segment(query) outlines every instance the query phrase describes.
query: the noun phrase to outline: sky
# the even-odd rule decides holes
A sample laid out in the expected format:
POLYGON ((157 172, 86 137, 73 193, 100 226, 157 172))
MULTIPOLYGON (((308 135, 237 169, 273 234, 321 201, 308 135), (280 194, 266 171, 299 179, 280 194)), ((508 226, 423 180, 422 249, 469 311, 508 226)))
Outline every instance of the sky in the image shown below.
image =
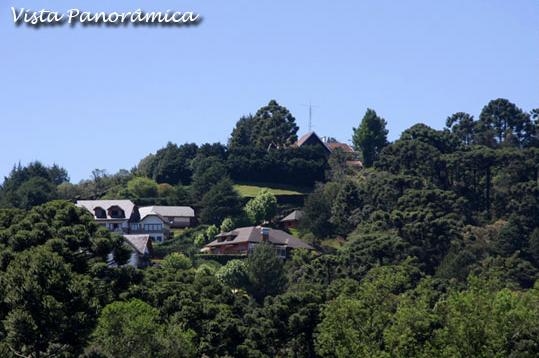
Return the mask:
POLYGON ((121 169, 132 169, 143 157, 168 144, 226 142, 236 122, 242 115, 253 113, 273 99, 291 111, 300 127, 298 136, 308 131, 309 103, 313 105, 312 129, 322 136, 331 136, 350 143, 353 127, 357 127, 367 108, 371 108, 388 121, 389 140, 396 140, 402 131, 419 122, 441 130, 448 116, 456 112, 468 112, 477 118, 483 106, 495 98, 507 98, 525 111, 539 107, 539 0, 478 0, 426 1, 349 0, 333 1, 309 0, 118 0, 105 2, 97 0, 2 0, 0 11, 0 178, 7 176, 15 163, 25 164, 37 160, 47 165, 57 164, 67 169, 73 183, 89 177, 93 169, 105 169, 112 174, 121 169), (36 29, 13 24, 11 7, 64 12, 72 8, 88 11, 164 11, 168 9, 197 12, 203 19, 199 25, 187 27, 103 27, 59 26, 36 29))

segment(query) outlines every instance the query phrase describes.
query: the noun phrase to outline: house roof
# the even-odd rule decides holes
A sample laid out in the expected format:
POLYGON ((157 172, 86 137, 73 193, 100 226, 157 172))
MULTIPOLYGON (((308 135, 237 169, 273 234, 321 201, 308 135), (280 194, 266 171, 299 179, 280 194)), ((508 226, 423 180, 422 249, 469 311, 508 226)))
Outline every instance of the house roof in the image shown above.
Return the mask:
POLYGON ((95 215, 95 209, 99 207, 105 210, 107 215, 106 219, 118 219, 116 218, 110 217, 108 210, 109 209, 114 206, 117 206, 123 210, 125 214, 125 218, 129 219, 131 216, 135 207, 134 203, 130 200, 80 200, 75 204, 78 206, 86 209, 91 212, 96 220, 102 220, 105 218, 97 218, 95 215))
POLYGON ((281 222, 298 221, 300 220, 304 213, 300 210, 294 210, 294 211, 282 219, 281 222))
POLYGON ((138 208, 142 218, 145 214, 151 212, 159 215, 165 217, 189 217, 191 218, 196 216, 192 207, 186 206, 149 206, 145 207, 138 208))
MULTIPOLYGON (((225 238, 225 240, 221 242, 217 239, 206 245, 205 247, 215 247, 225 245, 231 245, 243 243, 258 243, 262 242, 262 232, 261 234, 262 227, 258 226, 252 226, 250 227, 246 227, 238 228, 227 233, 222 233, 216 236, 218 238, 225 238)), ((268 240, 271 244, 278 245, 282 245, 287 247, 296 249, 298 248, 313 249, 313 247, 283 231, 269 228, 268 240)))
POLYGON ((166 222, 165 218, 160 215, 152 210, 150 209, 153 207, 143 207, 145 208, 140 208, 138 209, 140 216, 140 221, 144 220, 146 217, 151 216, 156 216, 162 220, 164 222, 166 222))
POLYGON ((314 140, 318 142, 329 152, 331 152, 331 150, 324 141, 322 141, 318 135, 313 131, 312 131, 303 135, 296 143, 297 147, 300 147, 305 144, 309 142, 309 140, 314 140))
POLYGON ((132 248, 136 250, 139 255, 144 255, 149 254, 150 249, 149 248, 151 244, 149 244, 150 242, 150 235, 146 234, 142 234, 144 235, 123 235, 123 236, 127 242, 132 248))
POLYGON ((346 153, 353 153, 355 152, 353 148, 349 145, 345 143, 337 142, 328 142, 330 143, 326 143, 326 144, 331 151, 333 151, 339 148, 345 152, 346 153))

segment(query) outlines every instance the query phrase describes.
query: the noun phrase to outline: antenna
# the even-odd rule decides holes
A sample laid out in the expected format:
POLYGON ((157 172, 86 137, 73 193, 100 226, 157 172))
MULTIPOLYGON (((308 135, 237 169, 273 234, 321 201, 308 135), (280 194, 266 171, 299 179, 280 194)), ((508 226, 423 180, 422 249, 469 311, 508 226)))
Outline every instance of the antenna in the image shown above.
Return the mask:
POLYGON ((309 104, 302 104, 302 106, 308 106, 309 110, 308 128, 309 133, 311 130, 312 132, 312 121, 313 107, 319 107, 315 105, 313 105, 309 100, 309 104))

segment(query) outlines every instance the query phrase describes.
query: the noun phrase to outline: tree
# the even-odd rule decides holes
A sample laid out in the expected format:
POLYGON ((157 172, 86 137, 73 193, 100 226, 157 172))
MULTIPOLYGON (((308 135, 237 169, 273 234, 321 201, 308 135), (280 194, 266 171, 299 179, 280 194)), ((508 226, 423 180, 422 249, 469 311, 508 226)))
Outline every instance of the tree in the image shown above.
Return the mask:
POLYGON ((370 270, 361 283, 357 292, 349 294, 343 293, 326 305, 322 313, 322 320, 317 329, 316 346, 318 355, 324 357, 378 357, 383 356, 384 350, 383 333, 390 323, 397 306, 400 294, 411 288, 420 276, 418 269, 408 260, 399 265, 376 267, 370 270))
POLYGON ((335 227, 335 232, 340 235, 345 236, 349 234, 357 225, 360 221, 359 214, 362 208, 362 201, 359 192, 358 186, 351 180, 342 179, 335 184, 338 184, 337 192, 331 206, 331 216, 330 221, 335 227))
POLYGON ((52 200, 56 197, 56 187, 52 183, 41 177, 33 177, 26 181, 16 190, 15 194, 19 202, 18 206, 26 209, 30 209, 34 206, 40 205, 52 200))
POLYGON ((441 153, 445 154, 454 152, 457 148, 458 144, 454 137, 450 135, 447 131, 442 131, 436 130, 420 122, 405 130, 401 135, 400 140, 409 141, 418 141, 434 147, 441 153))
POLYGON ((401 237, 410 244, 412 253, 425 265, 424 270, 428 273, 432 273, 449 250, 451 242, 460 238, 462 223, 462 204, 452 192, 435 189, 412 190, 407 191, 399 200, 392 213, 392 221, 397 228, 401 237))
POLYGON ((270 221, 275 216, 277 209, 277 201, 275 197, 269 189, 265 188, 258 192, 256 196, 247 203, 245 207, 246 214, 251 221, 254 225, 261 224, 265 221, 270 221))
POLYGON ((387 137, 388 131, 386 127, 387 122, 382 118, 378 116, 374 110, 368 109, 367 110, 358 128, 353 128, 354 133, 353 136, 353 143, 356 150, 361 151, 363 158, 363 164, 368 167, 372 166, 374 162, 378 157, 382 148, 388 144, 387 137))
POLYGON ((436 185, 445 186, 447 181, 444 161, 440 152, 437 148, 420 140, 400 139, 385 147, 380 154, 379 158, 375 165, 375 168, 387 171, 393 174, 399 174, 407 176, 414 176, 422 178, 436 185))
POLYGON ((535 127, 528 114, 506 99, 499 98, 491 101, 482 109, 479 120, 479 127, 482 132, 487 134, 482 144, 489 145, 489 138, 491 135, 497 144, 508 143, 506 144, 514 143, 520 147, 528 145, 535 134, 535 127))
POLYGON ((200 200, 213 186, 224 178, 228 177, 226 166, 224 165, 222 161, 215 157, 207 157, 197 162, 195 166, 191 188, 192 190, 192 194, 195 200, 200 200))
POLYGON ((4 294, 2 301, 3 307, 8 309, 4 323, 7 333, 6 341, 13 351, 31 357, 69 353, 76 354, 81 352, 87 337, 95 321, 94 313, 96 309, 91 303, 91 298, 86 295, 85 282, 73 274, 60 255, 52 252, 43 246, 22 252, 16 256, 2 277, 2 282, 4 294))
POLYGON ((33 162, 22 168, 19 162, 18 166, 14 166, 8 177, 6 177, 3 183, 0 187, 0 207, 8 207, 29 208, 33 206, 42 204, 46 202, 57 198, 58 195, 56 189, 57 186, 69 180, 66 170, 56 165, 48 167, 39 162, 33 162))
POLYGON ((295 122, 295 119, 287 108, 279 105, 275 100, 271 100, 267 105, 259 109, 253 117, 253 126, 251 136, 251 144, 258 148, 267 149, 271 147, 280 148, 288 147, 297 141, 297 135, 298 127, 295 122))
POLYGON ((234 228, 234 223, 233 221, 229 216, 222 221, 220 228, 220 232, 229 232, 233 230, 234 228))
POLYGON ((161 264, 164 268, 167 268, 177 270, 186 270, 192 268, 192 262, 188 257, 181 253, 177 252, 173 252, 164 258, 161 264))
POLYGON ((334 226, 331 222, 331 212, 332 206, 337 190, 333 189, 334 185, 318 185, 313 192, 306 197, 304 207, 304 215, 300 223, 300 227, 302 231, 310 231, 318 238, 326 238, 334 232, 334 226))
POLYGON ((229 261, 217 271, 216 276, 221 282, 233 288, 244 288, 248 286, 249 280, 247 265, 244 261, 235 259, 237 260, 231 260, 229 261))
POLYGON ((462 112, 458 112, 447 118, 446 123, 446 127, 460 142, 464 147, 468 147, 474 143, 475 137, 475 133, 476 123, 472 115, 462 112))
POLYGON ((539 303, 537 294, 534 290, 526 292, 513 292, 508 289, 497 290, 492 287, 492 283, 486 282, 475 277, 470 277, 468 289, 463 291, 453 291, 444 299, 439 302, 437 311, 442 314, 441 320, 442 326, 434 332, 435 336, 429 343, 432 348, 428 349, 425 356, 496 357, 533 357, 539 353, 538 345, 536 321, 539 317, 539 303))
POLYGON ((224 178, 210 188, 202 198, 201 202, 202 209, 200 213, 200 218, 203 223, 219 225, 226 217, 235 217, 241 214, 241 200, 238 194, 234 188, 230 179, 224 178))
POLYGON ((274 247, 270 244, 266 243, 262 243, 257 245, 253 251, 249 256, 247 260, 247 267, 250 283, 250 288, 254 297, 260 302, 267 296, 272 296, 278 294, 283 291, 287 282, 282 260, 277 257, 274 247))
POLYGON ((158 192, 159 188, 157 183, 151 179, 142 177, 136 177, 127 182, 127 187, 129 192, 134 198, 141 199, 151 199, 155 200, 158 196, 158 192))
POLYGON ((141 300, 134 299, 127 302, 114 302, 106 306, 101 313, 94 334, 95 340, 103 352, 108 355, 114 357, 146 357, 155 356, 155 353, 159 351, 159 345, 155 338, 156 334, 159 330, 160 326, 158 321, 159 311, 141 300))
POLYGON ((228 144, 229 149, 234 149, 240 147, 247 147, 252 145, 252 141, 254 122, 252 114, 247 116, 242 116, 238 122, 233 130, 229 139, 228 144))
POLYGON ((192 174, 191 166, 191 162, 197 154, 198 146, 193 143, 187 143, 179 146, 170 142, 165 147, 158 150, 155 155, 151 154, 140 161, 137 167, 137 175, 145 176, 153 179, 158 183, 166 183, 175 185, 180 183, 186 185, 190 183, 192 174))

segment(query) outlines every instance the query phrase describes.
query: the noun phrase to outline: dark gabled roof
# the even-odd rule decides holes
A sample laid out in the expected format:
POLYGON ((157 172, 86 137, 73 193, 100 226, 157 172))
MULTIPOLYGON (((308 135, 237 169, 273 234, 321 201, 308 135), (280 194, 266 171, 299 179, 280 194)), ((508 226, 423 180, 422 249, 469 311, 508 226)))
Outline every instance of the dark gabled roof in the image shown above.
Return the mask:
POLYGON ((319 136, 313 131, 311 131, 302 136, 296 143, 297 147, 300 147, 305 144, 311 142, 309 141, 313 141, 317 142, 322 145, 322 147, 326 149, 328 153, 331 153, 331 149, 327 146, 325 142, 321 140, 319 136))
MULTIPOLYGON (((262 242, 262 235, 261 231, 262 227, 258 226, 253 226, 249 227, 238 228, 228 233, 222 233, 216 236, 217 239, 206 245, 205 247, 214 247, 226 245, 245 243, 258 243, 262 242), (226 240, 219 240, 224 238, 226 240)), ((284 231, 270 228, 268 241, 275 245, 282 245, 288 248, 297 248, 312 249, 314 248, 301 240, 292 236, 284 231)))
POLYGON ((298 221, 301 219, 304 214, 303 211, 299 210, 294 210, 294 211, 282 219, 281 222, 298 221))

